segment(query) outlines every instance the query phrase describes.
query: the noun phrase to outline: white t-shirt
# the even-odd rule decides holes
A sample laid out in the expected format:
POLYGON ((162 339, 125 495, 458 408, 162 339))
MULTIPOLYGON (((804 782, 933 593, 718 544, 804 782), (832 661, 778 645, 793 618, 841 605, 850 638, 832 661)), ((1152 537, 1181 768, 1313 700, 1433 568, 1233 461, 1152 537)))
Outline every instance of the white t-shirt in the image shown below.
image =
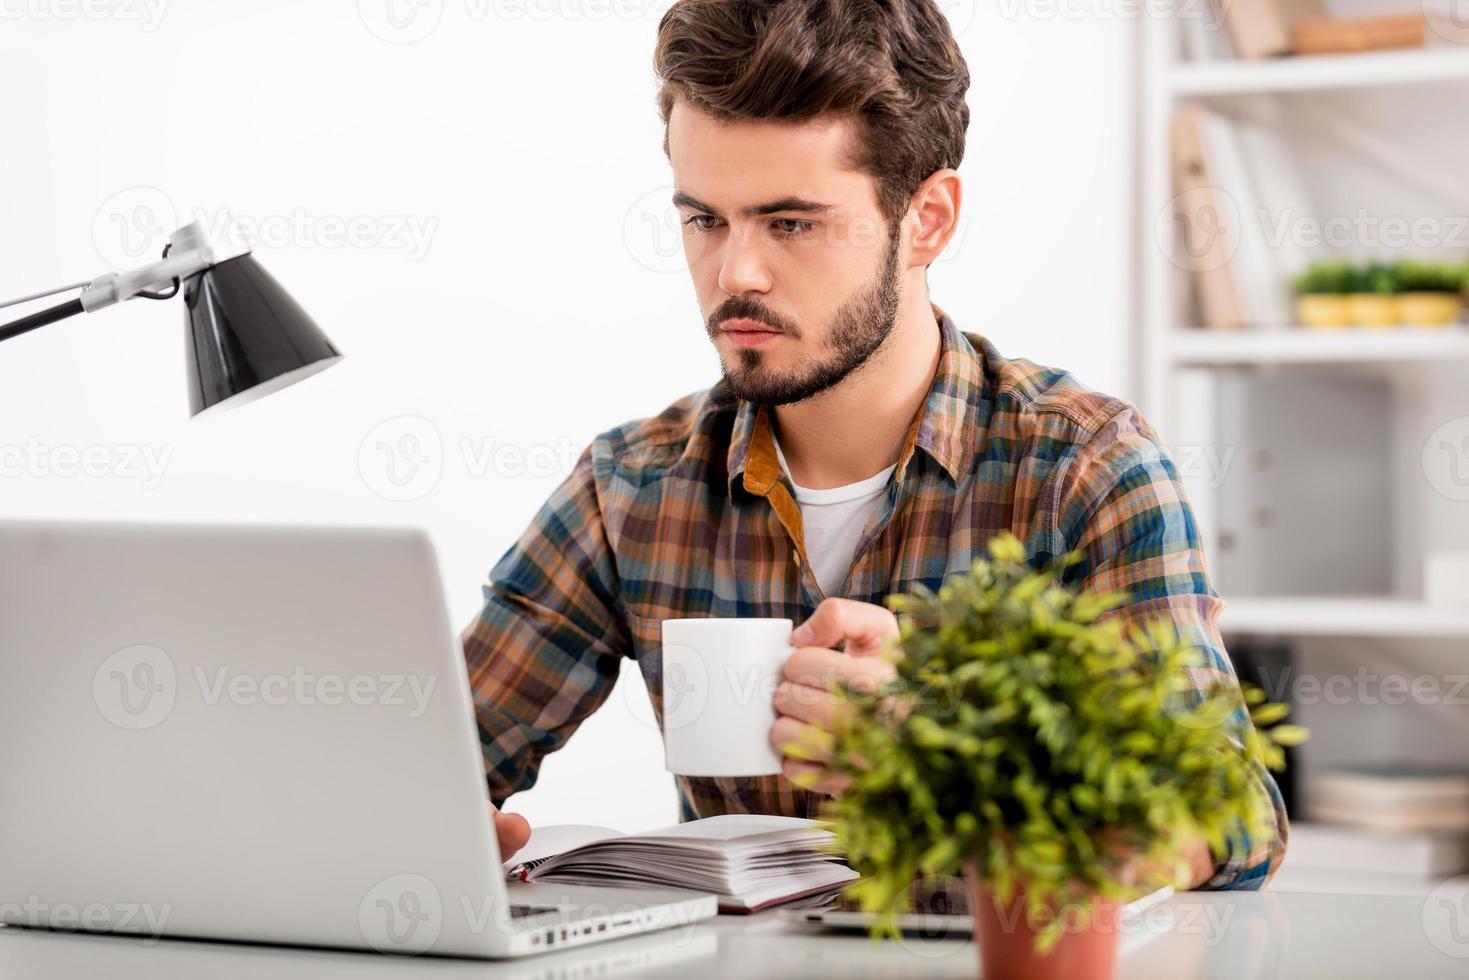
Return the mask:
MULTIPOLYGON (((832 596, 850 570, 862 533, 873 510, 886 491, 888 482, 895 469, 895 463, 875 475, 848 485, 827 489, 807 489, 791 481, 801 514, 807 555, 814 575, 824 594, 832 596)), ((777 440, 774 447, 782 470, 790 480, 790 472, 777 440)))

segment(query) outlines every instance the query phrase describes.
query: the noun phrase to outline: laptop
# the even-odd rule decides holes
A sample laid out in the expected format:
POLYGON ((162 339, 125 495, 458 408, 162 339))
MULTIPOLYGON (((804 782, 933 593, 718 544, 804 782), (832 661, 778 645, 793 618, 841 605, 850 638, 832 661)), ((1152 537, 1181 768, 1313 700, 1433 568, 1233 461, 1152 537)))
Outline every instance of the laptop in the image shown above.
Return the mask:
MULTIPOLYGON (((891 923, 901 936, 914 940, 927 941, 950 939, 968 940, 973 934, 974 924, 963 888, 936 891, 914 906, 897 913, 891 923), (956 896, 959 907, 950 904, 949 895, 956 896)), ((1171 915, 1163 904, 1175 894, 1173 887, 1162 887, 1123 906, 1118 922, 1122 935, 1121 949, 1126 953, 1172 927, 1171 915)), ((782 909, 778 914, 781 919, 795 926, 837 932, 868 932, 878 919, 878 915, 862 911, 858 903, 846 896, 838 896, 818 907, 782 909)))
POLYGON ((508 883, 486 808, 489 800, 465 664, 447 615, 435 552, 419 530, 0 522, 0 921, 15 926, 491 958, 519 956, 692 923, 716 914, 715 896, 693 892, 508 883))

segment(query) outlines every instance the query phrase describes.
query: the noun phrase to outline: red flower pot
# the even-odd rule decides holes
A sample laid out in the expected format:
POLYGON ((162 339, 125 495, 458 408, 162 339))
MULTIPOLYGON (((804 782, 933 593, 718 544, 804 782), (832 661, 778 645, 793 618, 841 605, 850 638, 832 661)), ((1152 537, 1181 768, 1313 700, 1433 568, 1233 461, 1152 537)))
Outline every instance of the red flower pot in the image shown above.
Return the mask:
POLYGON ((1048 908, 1044 916, 1030 916, 1024 894, 1015 895, 1005 904, 983 886, 972 873, 967 878, 983 980, 1113 980, 1120 938, 1119 917, 1122 906, 1095 898, 1074 904, 1048 908), (1061 921, 1061 937, 1044 955, 1035 950, 1036 936, 1049 921, 1058 917, 1061 921), (1089 906, 1092 914, 1083 922, 1083 911, 1089 906))

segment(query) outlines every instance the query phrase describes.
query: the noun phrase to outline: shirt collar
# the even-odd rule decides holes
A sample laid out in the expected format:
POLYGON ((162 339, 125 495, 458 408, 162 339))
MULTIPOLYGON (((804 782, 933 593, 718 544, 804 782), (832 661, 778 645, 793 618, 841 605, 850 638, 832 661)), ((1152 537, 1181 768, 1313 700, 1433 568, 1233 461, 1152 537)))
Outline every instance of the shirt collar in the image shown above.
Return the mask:
MULTIPOLYGON (((915 448, 923 451, 937 462, 954 482, 959 482, 969 467, 976 439, 968 424, 984 389, 984 367, 981 356, 969 339, 937 305, 932 306, 941 336, 941 349, 938 365, 926 399, 905 440, 898 459, 897 475, 900 482, 915 448)), ((731 432, 727 468, 731 489, 740 479, 748 492, 763 496, 782 476, 774 448, 769 407, 740 400, 731 432)))

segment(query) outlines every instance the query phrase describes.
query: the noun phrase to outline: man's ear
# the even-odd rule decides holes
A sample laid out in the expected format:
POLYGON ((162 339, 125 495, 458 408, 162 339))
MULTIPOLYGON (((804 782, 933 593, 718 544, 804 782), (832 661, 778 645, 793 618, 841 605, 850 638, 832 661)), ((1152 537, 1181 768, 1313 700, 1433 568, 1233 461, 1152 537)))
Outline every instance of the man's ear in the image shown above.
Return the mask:
POLYGON ((962 182, 956 171, 949 167, 935 172, 922 182, 913 196, 905 222, 912 226, 911 256, 913 265, 926 267, 939 257, 956 233, 962 200, 962 182))

